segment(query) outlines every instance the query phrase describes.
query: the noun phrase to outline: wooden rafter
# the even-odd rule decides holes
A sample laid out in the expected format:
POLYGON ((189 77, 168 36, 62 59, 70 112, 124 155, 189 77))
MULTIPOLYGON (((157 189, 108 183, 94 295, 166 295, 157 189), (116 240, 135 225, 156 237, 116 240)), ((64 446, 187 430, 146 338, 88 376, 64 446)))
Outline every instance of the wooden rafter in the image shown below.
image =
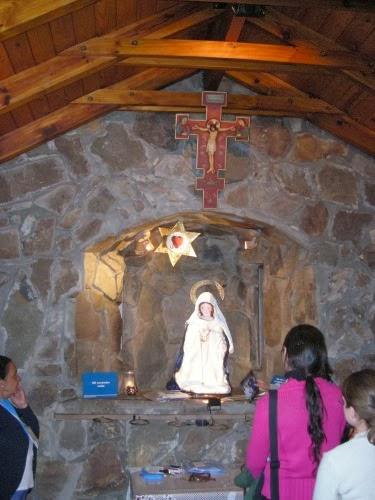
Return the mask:
MULTIPOLYGON (((360 10, 372 12, 375 11, 375 4, 370 0, 352 0, 348 2, 341 0, 308 0, 308 8, 353 10, 360 10)), ((307 7, 306 0, 230 0, 230 3, 226 0, 216 0, 215 4, 237 4, 258 5, 262 6, 269 5, 283 7, 283 6, 292 7, 307 7)), ((212 0, 183 0, 186 1, 195 1, 207 3, 212 3, 212 0)))
MULTIPOLYGON (((89 47, 78 49, 86 55, 128 57, 123 64, 134 65, 170 65, 188 68, 261 70, 267 67, 269 71, 314 71, 317 67, 329 70, 352 69, 372 74, 374 70, 372 61, 364 56, 354 55, 346 51, 338 52, 322 52, 318 49, 266 44, 174 39, 172 44, 169 40, 150 40, 139 38, 117 40, 93 40, 89 47)), ((66 50, 66 53, 77 54, 77 48, 66 50)))
MULTIPOLYGON (((116 89, 100 89, 74 101, 76 103, 108 104, 125 107, 140 108, 147 111, 147 107, 169 112, 173 110, 196 112, 205 112, 205 108, 201 103, 201 93, 160 91, 145 91, 120 89, 120 83, 116 89)), ((307 97, 263 96, 253 96, 229 94, 227 106, 222 112, 229 114, 262 115, 282 114, 292 116, 299 116, 308 113, 320 113, 337 114, 337 109, 321 100, 307 97)))
POLYGON ((75 50, 66 50, 54 58, 25 70, 4 80, 0 81, 0 115, 15 109, 46 93, 60 88, 115 64, 121 58, 116 55, 104 56, 87 56, 86 51, 90 51, 91 44, 96 44, 100 39, 104 43, 115 44, 120 42, 122 37, 129 37, 136 33, 143 32, 146 39, 154 39, 173 36, 190 28, 210 21, 223 13, 213 9, 196 10, 190 6, 188 8, 180 6, 158 14, 102 37, 97 37, 77 46, 75 50))
MULTIPOLYGON (((375 156, 375 132, 360 124, 337 109, 337 114, 307 114, 306 117, 309 121, 320 128, 324 129, 343 140, 375 156)), ((301 97, 308 97, 304 92, 275 76, 261 73, 259 74, 236 71, 226 73, 229 77, 256 92, 266 93, 269 95, 278 95, 283 96, 292 94, 301 97)))
MULTIPOLYGON (((333 41, 290 17, 287 16, 272 8, 268 8, 264 17, 252 17, 247 18, 248 22, 252 23, 291 45, 296 47, 317 49, 324 53, 346 52, 353 57, 358 57, 358 53, 351 52, 345 47, 333 41)), ((375 75, 365 75, 361 72, 348 69, 341 69, 341 71, 355 81, 375 91, 375 75)))
POLYGON ((86 6, 97 2, 98 0, 13 0, 2 0, 0 3, 0 41, 26 31, 40 24, 45 23, 86 6))
MULTIPOLYGON (((89 104, 71 104, 32 122, 1 137, 0 138, 0 163, 8 160, 26 151, 96 118, 117 108, 116 105, 105 104, 101 105, 89 104)), ((120 88, 143 89, 156 89, 161 88, 178 80, 191 76, 192 70, 180 70, 148 69, 124 80, 120 83, 112 86, 115 91, 120 85, 120 88)))

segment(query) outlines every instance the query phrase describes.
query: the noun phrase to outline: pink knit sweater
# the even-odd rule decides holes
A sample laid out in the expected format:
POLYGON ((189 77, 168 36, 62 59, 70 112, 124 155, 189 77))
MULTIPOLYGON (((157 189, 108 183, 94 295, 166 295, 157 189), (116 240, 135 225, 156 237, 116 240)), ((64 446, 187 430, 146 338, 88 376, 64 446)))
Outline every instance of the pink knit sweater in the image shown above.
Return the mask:
MULTIPOLYGON (((280 464, 279 474, 280 500, 311 500, 315 482, 315 466, 309 453, 311 440, 307 430, 308 416, 305 400, 305 382, 290 379, 278 390, 278 449, 280 464)), ((247 450, 247 467, 256 478, 265 470, 265 481, 262 492, 265 497, 270 498, 270 471, 268 459, 269 455, 269 444, 268 411, 269 398, 267 394, 257 402, 253 423, 252 431, 247 450)), ((340 441, 345 425, 341 392, 337 385, 320 378, 315 379, 319 388, 325 408, 323 424, 326 439, 323 443, 321 450, 322 454, 338 445, 340 441)))

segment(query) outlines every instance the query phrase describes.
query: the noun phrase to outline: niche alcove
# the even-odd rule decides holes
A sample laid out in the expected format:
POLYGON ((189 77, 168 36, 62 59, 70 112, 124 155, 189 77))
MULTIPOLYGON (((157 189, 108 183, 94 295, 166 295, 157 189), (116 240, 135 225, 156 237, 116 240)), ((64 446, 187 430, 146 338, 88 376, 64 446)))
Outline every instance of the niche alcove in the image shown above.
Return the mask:
POLYGON ((279 356, 282 339, 288 328, 297 322, 314 322, 316 314, 314 299, 315 283, 312 269, 307 263, 307 253, 301 244, 267 224, 226 214, 203 212, 183 212, 145 223, 87 249, 84 256, 84 288, 76 301, 74 361, 77 375, 86 370, 135 370, 140 391, 163 389, 173 372, 176 356, 184 339, 184 324, 194 308, 190 298, 192 288, 212 291, 218 297, 217 283, 224 289, 224 299, 219 302, 233 336, 235 351, 229 358, 230 378, 233 388, 238 388, 241 380, 252 368, 266 377, 281 369, 279 356), (173 268, 167 254, 154 252, 162 241, 158 227, 171 228, 178 221, 182 221, 187 231, 200 233, 193 245, 197 258, 183 256, 173 268))

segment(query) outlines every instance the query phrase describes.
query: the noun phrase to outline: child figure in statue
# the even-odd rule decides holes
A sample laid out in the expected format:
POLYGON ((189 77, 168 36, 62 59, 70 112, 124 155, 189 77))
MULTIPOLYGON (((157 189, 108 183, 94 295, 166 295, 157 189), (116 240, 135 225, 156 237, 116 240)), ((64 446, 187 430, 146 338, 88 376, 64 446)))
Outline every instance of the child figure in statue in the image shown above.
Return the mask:
POLYGON ((233 354, 233 341, 227 324, 214 296, 209 292, 201 293, 196 302, 194 311, 187 321, 187 326, 183 348, 183 357, 181 367, 175 374, 175 380, 181 390, 201 394, 229 394, 231 390, 226 369, 226 363, 228 352, 233 354))

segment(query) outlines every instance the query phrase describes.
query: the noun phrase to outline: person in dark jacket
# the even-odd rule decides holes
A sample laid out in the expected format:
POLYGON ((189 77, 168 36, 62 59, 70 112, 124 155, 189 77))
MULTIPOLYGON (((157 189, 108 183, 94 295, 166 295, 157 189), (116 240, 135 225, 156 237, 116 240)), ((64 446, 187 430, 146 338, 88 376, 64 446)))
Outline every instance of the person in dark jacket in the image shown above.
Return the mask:
POLYGON ((0 500, 24 500, 33 487, 36 467, 36 461, 39 433, 39 424, 37 418, 28 404, 15 364, 7 356, 0 356, 0 500))

